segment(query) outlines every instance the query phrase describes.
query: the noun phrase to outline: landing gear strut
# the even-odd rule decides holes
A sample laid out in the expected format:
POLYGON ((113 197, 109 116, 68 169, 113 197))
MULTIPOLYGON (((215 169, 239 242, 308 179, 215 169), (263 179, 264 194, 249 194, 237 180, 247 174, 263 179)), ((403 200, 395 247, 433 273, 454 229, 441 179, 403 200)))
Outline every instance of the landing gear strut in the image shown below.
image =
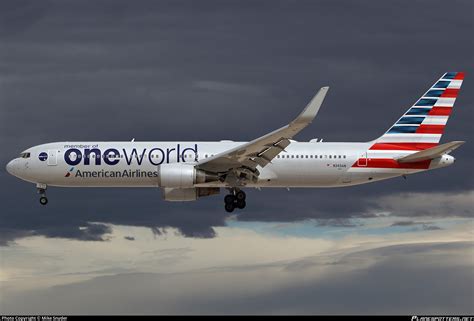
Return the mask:
POLYGON ((233 212, 235 208, 242 209, 246 207, 246 195, 244 191, 235 188, 231 188, 233 189, 230 189, 230 194, 227 194, 224 199, 225 205, 225 209, 228 213, 233 212))
POLYGON ((38 193, 40 194, 40 198, 39 200, 41 205, 46 205, 48 202, 48 200, 46 196, 46 192, 47 186, 44 184, 37 184, 36 188, 37 188, 38 193))

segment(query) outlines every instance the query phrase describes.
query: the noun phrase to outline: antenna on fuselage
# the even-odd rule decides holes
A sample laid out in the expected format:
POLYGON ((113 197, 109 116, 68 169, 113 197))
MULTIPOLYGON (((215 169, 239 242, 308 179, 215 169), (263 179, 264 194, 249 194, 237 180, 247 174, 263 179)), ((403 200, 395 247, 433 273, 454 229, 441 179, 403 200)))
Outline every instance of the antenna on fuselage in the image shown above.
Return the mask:
POLYGON ((135 140, 135 138, 132 138, 131 142, 134 142, 135 140))

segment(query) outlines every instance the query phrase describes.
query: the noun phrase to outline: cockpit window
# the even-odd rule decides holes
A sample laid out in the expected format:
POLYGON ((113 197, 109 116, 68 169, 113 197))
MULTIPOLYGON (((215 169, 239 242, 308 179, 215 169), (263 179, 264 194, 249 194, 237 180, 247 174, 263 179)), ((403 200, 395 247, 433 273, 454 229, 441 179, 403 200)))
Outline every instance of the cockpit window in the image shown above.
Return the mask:
POLYGON ((30 153, 28 152, 24 152, 26 153, 21 153, 20 156, 20 158, 30 158, 30 153))

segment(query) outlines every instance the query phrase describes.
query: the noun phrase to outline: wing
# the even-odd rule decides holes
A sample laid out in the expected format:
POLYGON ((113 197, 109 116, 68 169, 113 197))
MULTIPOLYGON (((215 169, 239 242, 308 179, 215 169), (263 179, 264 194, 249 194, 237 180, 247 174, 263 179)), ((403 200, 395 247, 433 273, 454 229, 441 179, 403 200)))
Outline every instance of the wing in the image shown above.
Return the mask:
POLYGON ((231 174, 226 180, 233 185, 238 183, 232 182, 229 178, 234 176, 234 180, 249 179, 257 180, 258 174, 257 166, 263 167, 270 163, 272 159, 285 149, 290 143, 290 139, 311 123, 317 114, 330 87, 322 87, 297 118, 285 126, 272 132, 246 143, 198 162, 196 168, 215 173, 225 174, 223 175, 231 174))

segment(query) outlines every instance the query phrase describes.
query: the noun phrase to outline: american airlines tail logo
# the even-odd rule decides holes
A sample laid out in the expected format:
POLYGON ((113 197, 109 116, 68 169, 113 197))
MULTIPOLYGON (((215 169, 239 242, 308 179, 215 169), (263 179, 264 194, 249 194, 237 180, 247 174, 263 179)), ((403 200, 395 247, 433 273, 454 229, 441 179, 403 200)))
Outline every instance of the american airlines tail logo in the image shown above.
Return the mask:
POLYGON ((145 158, 147 158, 151 164, 157 166, 164 163, 169 163, 171 158, 176 159, 178 163, 186 161, 184 159, 185 152, 186 153, 192 152, 194 155, 194 159, 197 159, 198 151, 198 145, 196 144, 192 147, 184 147, 180 144, 176 144, 176 147, 163 149, 161 148, 155 148, 138 150, 134 148, 129 151, 124 148, 121 152, 114 148, 109 148, 102 152, 102 150, 94 146, 95 147, 86 148, 82 151, 78 148, 70 148, 65 151, 64 155, 64 159, 67 164, 72 166, 76 166, 82 163, 85 165, 91 165, 91 161, 92 159, 95 165, 101 165, 102 161, 106 164, 112 166, 124 161, 129 165, 130 165, 134 159, 140 166, 145 158))
POLYGON ((71 167, 69 171, 65 174, 65 177, 70 177, 71 175, 71 173, 74 169, 74 167, 71 167))

